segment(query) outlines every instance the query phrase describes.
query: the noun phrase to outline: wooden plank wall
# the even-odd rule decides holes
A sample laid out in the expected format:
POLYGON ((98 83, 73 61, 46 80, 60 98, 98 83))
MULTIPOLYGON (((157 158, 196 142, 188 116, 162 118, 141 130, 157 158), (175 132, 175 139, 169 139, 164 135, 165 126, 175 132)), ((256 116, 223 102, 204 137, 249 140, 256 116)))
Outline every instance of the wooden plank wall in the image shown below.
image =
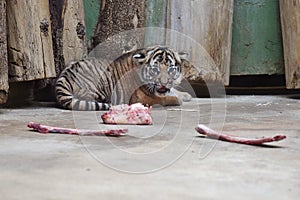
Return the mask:
POLYGON ((0 0, 0 104, 6 103, 7 99, 9 86, 8 81, 8 72, 7 43, 6 24, 6 0, 0 0))
MULTIPOLYGON (((169 0, 168 6, 167 23, 167 28, 173 29, 189 36, 205 48, 208 53, 213 59, 220 72, 222 78, 225 85, 229 85, 230 65, 231 44, 232 32, 232 24, 234 0, 229 0, 225 1, 213 0, 184 1, 180 0, 169 0)), ((192 51, 191 60, 196 60, 199 56, 196 51, 192 51)), ((186 44, 178 44, 183 46, 186 44)))
MULTIPOLYGON (((179 38, 170 37, 170 30, 172 35, 176 35, 175 32, 178 31, 178 36, 186 35, 202 45, 210 56, 213 58, 218 69, 208 69, 212 72, 220 71, 220 75, 224 83, 228 85, 229 83, 230 67, 231 33, 233 10, 233 0, 224 1, 214 0, 199 0, 195 1, 169 0, 146 0, 146 8, 144 12, 146 17, 145 22, 147 28, 145 34, 145 46, 157 44, 170 45, 178 50, 192 52, 189 56, 189 60, 199 60, 199 53, 197 53, 197 49, 192 47, 193 45, 186 45, 184 41, 176 40, 179 38), (166 38, 168 34, 170 38, 166 38)), ((124 29, 116 24, 107 17, 107 8, 103 8, 102 4, 100 12, 99 20, 102 20, 101 30, 96 29, 96 33, 101 34, 106 34, 106 37, 96 35, 96 38, 105 38, 114 34, 109 31, 102 32, 108 24, 111 26, 118 26, 113 30, 124 29)), ((210 80, 218 79, 217 75, 214 73, 210 76, 216 76, 216 78, 211 77, 210 80)), ((114 21, 118 21, 118 15, 114 15, 114 21)), ((138 8, 138 9, 141 16, 143 9, 138 8)), ((113 10, 118 13, 119 6, 113 10)), ((95 40, 97 44, 102 41, 95 40)), ((113 3, 116 5, 119 3, 115 2, 113 3)), ((107 5, 109 2, 104 1, 107 5)))
MULTIPOLYGON (((51 5, 61 6, 62 8, 55 7, 54 9, 62 10, 58 14, 60 19, 55 19, 55 23, 61 26, 55 25, 56 30, 60 35, 54 35, 60 38, 54 42, 62 44, 54 46, 59 53, 60 51, 63 62, 59 62, 60 65, 58 70, 55 70, 52 35, 52 28, 53 24, 50 20, 50 9, 49 0, 40 0, 38 1, 8 1, 7 5, 8 13, 8 44, 9 66, 9 82, 23 81, 27 81, 47 78, 56 77, 56 71, 58 74, 60 70, 64 68, 64 65, 74 60, 82 59, 87 52, 86 41, 86 35, 83 0, 64 0, 50 1, 51 5)), ((52 19, 56 18, 54 15, 52 19)))
POLYGON ((300 88, 300 0, 280 0, 281 17, 282 23, 283 40, 284 48, 285 65, 286 83, 287 88, 291 89, 295 89, 300 88))
MULTIPOLYGON (((83 0, 49 0, 27 1, 12 1, 0 0, 0 98, 0 104, 6 103, 8 96, 8 91, 10 83, 16 82, 33 81, 29 88, 32 92, 34 84, 40 88, 44 88, 49 84, 53 86, 54 82, 51 78, 55 78, 65 66, 65 64, 73 60, 77 60, 82 59, 87 52, 85 20, 84 11, 83 0)), ((11 96, 17 95, 20 91, 10 91, 11 96)))
POLYGON ((9 66, 9 81, 13 82, 16 81, 26 81, 47 78, 56 76, 54 66, 54 62, 52 50, 52 43, 49 8, 49 0, 29 1, 8 1, 7 3, 8 44, 9 66))

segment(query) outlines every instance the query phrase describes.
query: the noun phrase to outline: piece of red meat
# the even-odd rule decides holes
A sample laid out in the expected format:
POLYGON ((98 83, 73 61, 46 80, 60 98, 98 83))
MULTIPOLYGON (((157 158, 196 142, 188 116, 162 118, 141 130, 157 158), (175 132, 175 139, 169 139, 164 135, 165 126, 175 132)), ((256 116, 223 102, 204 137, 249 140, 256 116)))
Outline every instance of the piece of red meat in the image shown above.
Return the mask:
POLYGON ((118 124, 137 125, 152 125, 153 123, 152 117, 151 114, 151 107, 147 107, 143 105, 140 103, 136 103, 131 105, 124 104, 120 105, 112 106, 109 111, 101 115, 102 121, 106 124, 118 124))

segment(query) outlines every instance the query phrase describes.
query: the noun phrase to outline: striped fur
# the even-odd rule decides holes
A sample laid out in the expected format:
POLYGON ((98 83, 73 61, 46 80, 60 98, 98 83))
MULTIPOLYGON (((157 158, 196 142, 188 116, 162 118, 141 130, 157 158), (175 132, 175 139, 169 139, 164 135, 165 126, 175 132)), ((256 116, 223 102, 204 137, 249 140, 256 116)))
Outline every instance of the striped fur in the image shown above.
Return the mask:
POLYGON ((63 108, 67 109, 82 110, 107 110, 112 104, 129 103, 131 96, 136 89, 140 87, 146 88, 147 95, 165 96, 175 85, 180 84, 182 78, 181 59, 178 53, 174 52, 170 48, 156 46, 156 47, 141 49, 126 53, 111 63, 109 61, 92 58, 90 58, 70 63, 62 72, 58 78, 56 84, 56 96, 58 104, 63 108))

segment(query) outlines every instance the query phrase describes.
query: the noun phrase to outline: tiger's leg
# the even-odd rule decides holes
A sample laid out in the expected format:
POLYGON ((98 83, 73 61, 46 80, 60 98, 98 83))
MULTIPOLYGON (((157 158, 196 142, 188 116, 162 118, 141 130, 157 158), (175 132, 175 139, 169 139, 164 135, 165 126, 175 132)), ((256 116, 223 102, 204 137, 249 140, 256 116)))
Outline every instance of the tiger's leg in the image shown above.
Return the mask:
POLYGON ((182 92, 174 88, 172 88, 171 91, 176 96, 182 101, 184 102, 188 102, 192 100, 192 96, 187 92, 182 92))
POLYGON ((181 103, 183 102, 179 99, 178 99, 176 95, 170 94, 172 95, 161 96, 157 96, 153 94, 145 94, 140 88, 136 90, 135 91, 132 95, 130 100, 130 104, 137 103, 142 103, 142 104, 151 106, 152 105, 159 104, 163 106, 175 106, 183 104, 181 103))

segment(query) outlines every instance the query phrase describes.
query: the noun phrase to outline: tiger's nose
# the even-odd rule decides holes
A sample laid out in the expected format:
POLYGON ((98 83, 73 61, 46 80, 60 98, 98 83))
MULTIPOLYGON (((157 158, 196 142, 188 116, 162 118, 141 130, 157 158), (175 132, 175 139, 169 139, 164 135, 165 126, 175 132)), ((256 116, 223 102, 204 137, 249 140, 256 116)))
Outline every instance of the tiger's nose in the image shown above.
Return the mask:
POLYGON ((170 79, 168 78, 161 77, 160 79, 160 83, 163 85, 167 85, 170 81, 170 79))

